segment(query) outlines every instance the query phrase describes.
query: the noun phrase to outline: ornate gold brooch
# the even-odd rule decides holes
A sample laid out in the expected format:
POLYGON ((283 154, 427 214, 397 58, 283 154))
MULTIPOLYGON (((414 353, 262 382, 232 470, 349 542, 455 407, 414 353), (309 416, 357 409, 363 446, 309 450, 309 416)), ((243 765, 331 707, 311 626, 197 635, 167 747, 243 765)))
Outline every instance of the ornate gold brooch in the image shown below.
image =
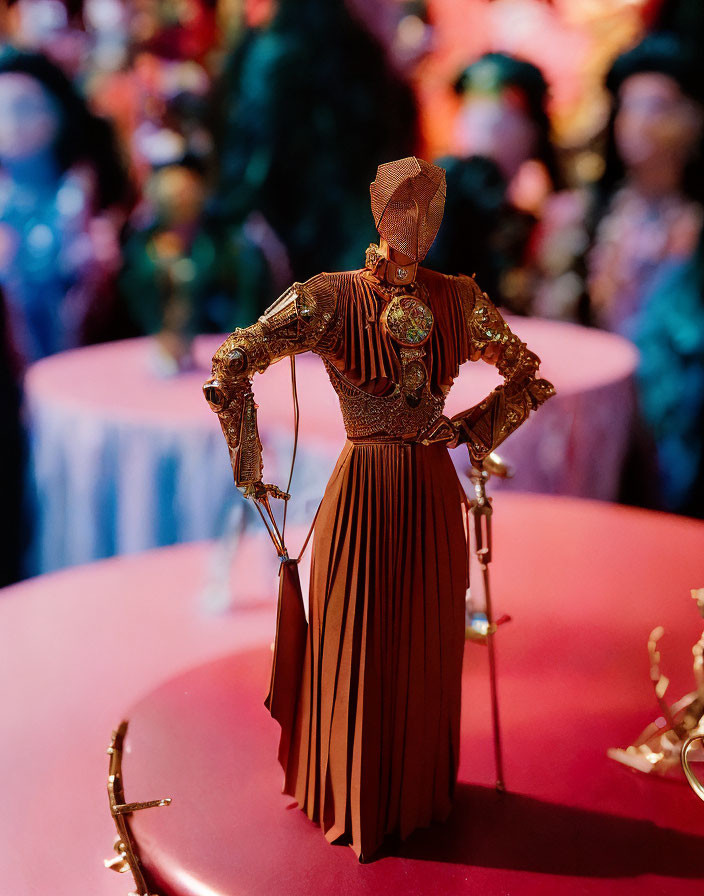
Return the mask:
POLYGON ((411 347, 419 346, 426 342, 431 334, 434 321, 432 312, 426 304, 416 297, 408 293, 403 293, 393 297, 386 306, 381 317, 382 324, 387 330, 394 340, 404 346, 411 347))

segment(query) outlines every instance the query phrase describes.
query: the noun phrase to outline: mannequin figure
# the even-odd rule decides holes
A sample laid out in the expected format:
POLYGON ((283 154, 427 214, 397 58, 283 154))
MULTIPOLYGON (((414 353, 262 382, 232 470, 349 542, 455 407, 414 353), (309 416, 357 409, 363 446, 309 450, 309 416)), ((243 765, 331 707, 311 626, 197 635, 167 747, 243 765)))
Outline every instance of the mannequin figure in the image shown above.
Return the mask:
POLYGON ((362 270, 314 276, 304 284, 296 283, 251 327, 235 331, 213 356, 213 376, 204 387, 209 404, 218 413, 230 451, 236 483, 244 493, 267 507, 270 496, 283 497, 281 489, 262 482, 262 461, 251 382, 254 373, 287 356, 310 350, 321 356, 339 399, 348 439, 326 489, 315 522, 308 622, 286 608, 286 590, 297 561, 289 559, 281 539, 282 585, 272 687, 267 704, 282 726, 279 756, 285 772, 284 792, 293 796, 310 819, 320 824, 328 841, 349 844, 362 861, 373 857, 388 834, 405 838, 415 829, 448 817, 458 768, 461 675, 468 565, 464 515, 468 504, 446 448, 465 442, 476 465, 555 390, 537 375, 539 359, 511 332, 489 299, 471 278, 445 276, 420 267, 441 223, 445 194, 445 170, 413 157, 381 165, 369 191, 380 243, 369 247, 362 270), (473 409, 449 419, 443 414, 444 401, 462 362, 481 359, 496 365, 506 382, 473 409))

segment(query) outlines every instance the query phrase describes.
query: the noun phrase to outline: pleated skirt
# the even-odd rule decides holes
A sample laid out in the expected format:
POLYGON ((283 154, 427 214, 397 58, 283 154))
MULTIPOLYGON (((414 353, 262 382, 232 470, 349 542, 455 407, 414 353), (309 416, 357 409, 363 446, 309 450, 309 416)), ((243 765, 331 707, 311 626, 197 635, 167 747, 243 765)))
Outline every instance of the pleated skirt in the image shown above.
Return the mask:
POLYGON ((445 446, 433 445, 347 442, 328 484, 315 525, 309 601, 309 629, 294 729, 285 769, 284 792, 293 796, 312 821, 320 824, 328 840, 349 844, 362 861, 371 858, 389 834, 404 838, 417 828, 445 818, 450 811, 458 765, 465 592, 468 585, 468 560, 465 529, 465 496, 445 446))

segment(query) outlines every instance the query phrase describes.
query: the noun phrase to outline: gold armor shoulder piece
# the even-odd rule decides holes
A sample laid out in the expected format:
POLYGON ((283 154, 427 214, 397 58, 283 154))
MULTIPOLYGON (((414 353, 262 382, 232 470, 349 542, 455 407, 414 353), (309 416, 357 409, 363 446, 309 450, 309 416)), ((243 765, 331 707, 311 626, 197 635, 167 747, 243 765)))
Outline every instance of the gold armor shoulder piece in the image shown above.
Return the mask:
POLYGON ((297 283, 290 287, 274 302, 268 307, 258 321, 265 323, 270 330, 276 330, 296 324, 298 319, 296 307, 296 289, 297 283))
POLYGON ((296 308, 299 320, 306 324, 323 322, 327 325, 332 318, 337 304, 337 295, 330 278, 325 274, 318 274, 304 283, 294 283, 292 288, 296 296, 296 308))

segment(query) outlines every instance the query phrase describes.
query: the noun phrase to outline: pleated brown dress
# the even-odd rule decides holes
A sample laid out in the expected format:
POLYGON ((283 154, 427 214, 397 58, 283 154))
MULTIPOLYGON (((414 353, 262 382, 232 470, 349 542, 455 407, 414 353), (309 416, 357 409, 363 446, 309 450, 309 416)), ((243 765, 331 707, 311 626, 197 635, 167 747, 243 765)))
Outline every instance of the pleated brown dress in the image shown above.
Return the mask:
POLYGON ((349 843, 359 858, 370 859, 390 833, 405 838, 415 829, 445 818, 450 811, 458 767, 461 678, 468 565, 465 526, 466 498, 444 444, 422 445, 417 437, 440 417, 447 391, 471 348, 466 319, 474 297, 466 279, 452 278, 420 269, 413 294, 432 313, 419 318, 432 331, 420 349, 409 347, 406 330, 400 343, 383 315, 390 296, 368 271, 320 276, 336 294, 335 323, 315 351, 322 356, 340 400, 348 438, 325 492, 315 525, 309 605, 309 627, 298 705, 285 767, 284 792, 294 797, 310 819, 320 824, 328 840, 349 843), (412 365, 421 361, 427 378, 408 400, 405 393, 423 378, 412 365))

